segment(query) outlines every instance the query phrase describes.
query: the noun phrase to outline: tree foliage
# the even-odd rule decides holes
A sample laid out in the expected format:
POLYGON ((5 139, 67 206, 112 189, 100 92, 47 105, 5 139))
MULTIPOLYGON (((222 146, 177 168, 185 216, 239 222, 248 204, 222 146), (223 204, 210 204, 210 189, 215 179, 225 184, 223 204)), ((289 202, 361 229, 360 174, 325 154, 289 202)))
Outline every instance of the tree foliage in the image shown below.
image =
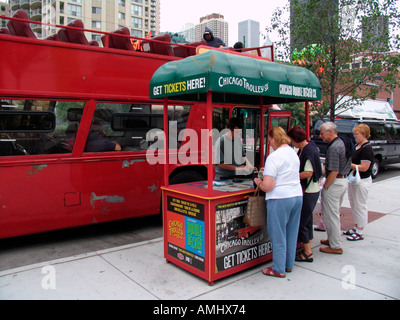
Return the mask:
POLYGON ((279 8, 274 12, 268 32, 278 33, 279 39, 275 44, 277 58, 292 63, 304 66, 313 71, 320 79, 322 90, 322 100, 317 110, 321 118, 329 112, 333 120, 336 108, 342 103, 341 97, 346 96, 354 97, 345 104, 351 104, 364 99, 374 99, 380 91, 392 92, 394 88, 400 85, 399 73, 400 63, 400 38, 399 34, 400 19, 396 0, 307 0, 293 0, 283 8, 279 8), (389 32, 378 36, 376 30, 383 24, 387 24, 389 32))

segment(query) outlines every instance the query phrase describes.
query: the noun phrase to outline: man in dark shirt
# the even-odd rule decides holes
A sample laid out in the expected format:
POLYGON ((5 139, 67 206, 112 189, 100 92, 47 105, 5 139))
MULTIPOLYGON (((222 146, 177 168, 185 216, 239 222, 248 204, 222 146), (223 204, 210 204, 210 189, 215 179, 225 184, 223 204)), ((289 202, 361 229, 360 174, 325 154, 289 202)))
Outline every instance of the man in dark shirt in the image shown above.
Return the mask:
POLYGON ((321 240, 321 243, 327 245, 327 247, 319 248, 321 252, 337 254, 342 254, 342 247, 340 225, 340 208, 348 186, 347 177, 351 167, 351 158, 346 158, 346 150, 344 142, 337 136, 337 128, 335 124, 331 122, 327 122, 322 125, 320 131, 320 135, 323 140, 328 143, 328 147, 325 162, 325 171, 326 181, 321 193, 323 217, 326 227, 328 236, 328 240, 321 240))
POLYGON ((230 118, 228 126, 229 130, 216 141, 215 148, 215 155, 214 159, 216 166, 216 172, 215 179, 229 178, 233 178, 236 176, 251 174, 255 168, 254 167, 247 158, 243 146, 241 139, 242 125, 238 118, 230 118))

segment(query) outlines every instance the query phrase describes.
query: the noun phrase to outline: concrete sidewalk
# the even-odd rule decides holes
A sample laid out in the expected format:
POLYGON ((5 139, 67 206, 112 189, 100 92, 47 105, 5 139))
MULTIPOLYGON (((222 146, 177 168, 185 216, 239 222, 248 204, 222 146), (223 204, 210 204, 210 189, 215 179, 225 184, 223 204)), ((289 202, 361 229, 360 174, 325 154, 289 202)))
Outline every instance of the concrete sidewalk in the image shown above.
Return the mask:
MULTIPOLYGON (((320 240, 326 238, 326 232, 315 232, 313 241, 314 263, 296 262, 295 267, 284 279, 265 277, 260 270, 273 262, 255 267, 224 279, 216 281, 214 286, 170 263, 166 263, 163 257, 163 238, 153 240, 23 267, 0 272, 0 300, 24 299, 31 300, 61 299, 87 299, 91 300, 104 299, 155 300, 257 300, 284 299, 361 299, 384 300, 400 299, 400 239, 399 235, 400 223, 400 177, 374 183, 370 191, 368 209, 385 215, 366 226, 364 241, 353 242, 343 239, 343 255, 332 255, 319 252, 320 240)), ((343 206, 350 207, 346 196, 343 206)))

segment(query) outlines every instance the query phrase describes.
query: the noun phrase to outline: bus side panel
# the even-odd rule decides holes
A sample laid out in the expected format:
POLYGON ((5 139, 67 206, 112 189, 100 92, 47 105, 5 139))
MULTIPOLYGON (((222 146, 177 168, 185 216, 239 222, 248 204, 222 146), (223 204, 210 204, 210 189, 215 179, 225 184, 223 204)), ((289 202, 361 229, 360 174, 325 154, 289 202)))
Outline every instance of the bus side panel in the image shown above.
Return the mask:
POLYGON ((70 98, 72 93, 78 97, 106 96, 119 98, 137 96, 148 98, 149 84, 151 77, 158 67, 174 58, 165 57, 156 59, 149 55, 134 52, 120 53, 114 53, 107 51, 103 48, 88 48, 84 46, 67 43, 46 41, 34 39, 27 40, 10 37, 0 38, 0 50, 4 58, 0 59, 0 93, 13 95, 20 93, 27 95, 43 96, 56 95, 60 97, 64 92, 70 98), (22 70, 23 76, 17 71, 22 70))
POLYGON ((54 163, 50 162, 36 165, 25 165, 5 167, 0 167, 1 184, 0 189, 0 238, 10 237, 58 229, 122 219, 159 213, 162 179, 162 166, 151 166, 142 158, 132 158, 126 160, 120 159, 105 161, 100 161, 96 159, 79 162, 64 163, 60 162, 54 163))

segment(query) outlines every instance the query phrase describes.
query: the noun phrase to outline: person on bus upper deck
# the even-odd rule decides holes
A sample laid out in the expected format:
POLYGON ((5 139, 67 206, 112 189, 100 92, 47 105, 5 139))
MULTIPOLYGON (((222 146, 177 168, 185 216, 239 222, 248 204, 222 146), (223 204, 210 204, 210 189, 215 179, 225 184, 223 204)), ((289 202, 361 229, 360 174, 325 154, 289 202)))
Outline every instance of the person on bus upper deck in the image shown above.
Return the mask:
POLYGON ((229 118, 228 131, 217 140, 215 144, 215 155, 214 162, 216 165, 216 179, 232 178, 238 175, 250 175, 255 169, 246 156, 241 139, 242 127, 241 121, 237 118, 229 118))
POLYGON ((326 180, 323 188, 321 192, 322 207, 328 238, 327 240, 321 240, 322 244, 327 245, 327 247, 321 247, 320 251, 325 253, 338 254, 343 254, 340 227, 340 208, 345 194, 347 190, 347 177, 351 167, 351 157, 346 157, 346 148, 344 142, 338 136, 337 126, 332 122, 325 122, 320 129, 320 135, 323 141, 328 143, 327 153, 326 151, 325 170, 326 180))
POLYGON ((210 28, 206 27, 203 36, 204 40, 207 42, 207 46, 218 48, 226 46, 224 42, 219 38, 214 36, 212 31, 210 28))
POLYGON ((360 183, 356 185, 349 183, 348 186, 348 196, 352 210, 352 214, 355 223, 355 227, 343 233, 348 236, 347 239, 351 241, 363 240, 363 231, 368 222, 368 210, 367 205, 368 193, 372 183, 372 166, 374 159, 374 153, 371 145, 368 140, 370 136, 370 129, 368 125, 364 124, 360 124, 353 128, 354 136, 357 144, 355 153, 353 154, 352 159, 351 169, 355 171, 357 166, 358 168, 361 179, 360 183))
POLYGON ((241 42, 236 42, 234 45, 233 49, 235 49, 235 52, 242 52, 242 50, 244 47, 243 43, 241 42))

